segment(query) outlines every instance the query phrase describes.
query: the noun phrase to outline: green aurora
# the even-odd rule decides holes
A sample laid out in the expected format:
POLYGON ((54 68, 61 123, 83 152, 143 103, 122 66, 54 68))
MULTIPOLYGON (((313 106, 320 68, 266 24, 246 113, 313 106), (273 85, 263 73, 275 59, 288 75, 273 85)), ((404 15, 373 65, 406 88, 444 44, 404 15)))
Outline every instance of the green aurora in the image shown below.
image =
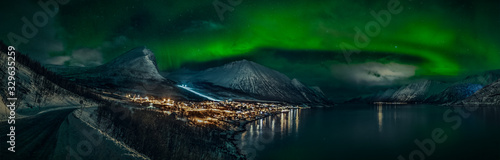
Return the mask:
MULTIPOLYGON (((157 2, 145 2, 132 8, 130 3, 116 3, 112 1, 89 3, 84 1, 85 5, 80 5, 76 2, 62 9, 61 22, 67 33, 65 37, 68 48, 89 47, 98 47, 116 35, 126 35, 132 42, 127 46, 146 45, 158 55, 160 69, 178 68, 187 62, 203 62, 249 54, 263 48, 272 48, 290 50, 312 50, 341 52, 339 45, 343 42, 353 45, 355 32, 354 27, 364 28, 365 24, 375 19, 369 12, 373 10, 377 12, 387 8, 388 1, 373 2, 357 1, 336 1, 314 2, 304 1, 244 1, 239 5, 234 7, 234 11, 224 13, 225 20, 221 22, 217 17, 216 10, 211 1, 203 2, 186 1, 161 4, 157 2), (202 28, 212 26, 200 26, 199 31, 183 32, 192 22, 201 20, 218 25, 222 25, 222 29, 202 28), (122 14, 108 7, 114 5, 114 8, 126 8, 122 14), (133 28, 127 28, 132 24, 133 28)), ((500 23, 492 21, 499 16, 488 19, 488 10, 480 6, 463 6, 463 9, 451 10, 450 2, 415 2, 401 1, 402 13, 392 16, 390 23, 381 29, 380 35, 372 38, 368 46, 361 51, 382 52, 420 57, 423 61, 416 64, 419 68, 417 75, 454 75, 474 69, 497 69, 500 56, 498 31, 487 25, 500 23), (483 34, 478 32, 483 29, 490 33, 483 34), (481 63, 468 63, 472 60, 480 61, 481 63), (492 22, 476 22, 480 20, 492 22)), ((111 58, 131 48, 127 47, 106 57, 111 58)), ((362 55, 352 54, 353 59, 362 59, 362 55)))
MULTIPOLYGON (((370 13, 389 9, 387 4, 400 2, 401 12, 397 14, 392 14, 387 26, 381 26, 380 33, 372 37, 366 47, 357 48, 362 52, 350 55, 353 64, 375 62, 384 64, 397 63, 415 66, 415 77, 432 76, 453 76, 469 74, 500 68, 500 33, 498 29, 500 25, 500 2, 479 1, 391 0, 379 1, 357 0, 353 1, 341 0, 314 1, 306 0, 283 0, 241 0, 241 4, 232 7, 234 11, 227 11, 223 14, 224 20, 220 20, 213 0, 207 1, 186 0, 182 1, 143 1, 129 0, 119 1, 73 0, 60 8, 60 13, 54 18, 55 38, 63 43, 63 50, 45 53, 51 57, 71 55, 72 51, 84 48, 96 49, 102 52, 105 62, 137 46, 145 45, 156 53, 159 69, 171 71, 192 64, 205 64, 211 62, 247 58, 282 72, 291 77, 301 77, 308 84, 319 85, 325 88, 334 88, 336 85, 326 84, 332 77, 329 70, 332 65, 347 63, 342 50, 342 43, 355 46, 356 27, 364 29, 369 22, 377 20, 370 13), (121 37, 124 41, 118 45, 106 45, 105 42, 112 42, 121 37), (294 56, 303 57, 304 61, 299 60, 294 56), (295 53, 287 55, 287 51, 295 53)), ((6 35, 5 30, 19 32, 18 27, 4 29, 1 34, 6 35)), ((21 26, 16 18, 13 18, 13 26, 21 26)), ((17 16, 30 15, 34 12, 25 12, 17 16)), ((225 0, 218 0, 224 4, 231 5, 225 0)), ((9 42, 6 36, 2 36, 2 40, 9 42)), ((24 46, 34 45, 29 43, 24 46)))

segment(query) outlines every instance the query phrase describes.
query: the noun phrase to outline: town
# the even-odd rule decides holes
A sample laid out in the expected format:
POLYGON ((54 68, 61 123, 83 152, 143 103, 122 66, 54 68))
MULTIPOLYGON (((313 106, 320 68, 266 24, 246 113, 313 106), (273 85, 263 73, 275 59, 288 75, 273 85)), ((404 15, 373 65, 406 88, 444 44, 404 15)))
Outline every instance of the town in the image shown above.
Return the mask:
POLYGON ((272 103, 263 103, 257 102, 253 103, 247 102, 238 102, 226 100, 227 101, 204 101, 200 102, 188 101, 176 101, 166 98, 144 97, 129 94, 124 96, 131 102, 145 107, 141 109, 151 110, 165 113, 169 115, 173 114, 180 120, 193 123, 194 124, 213 124, 218 126, 226 123, 238 125, 242 122, 248 122, 260 119, 277 114, 285 112, 288 112, 293 109, 305 109, 311 107, 304 107, 291 105, 272 103))

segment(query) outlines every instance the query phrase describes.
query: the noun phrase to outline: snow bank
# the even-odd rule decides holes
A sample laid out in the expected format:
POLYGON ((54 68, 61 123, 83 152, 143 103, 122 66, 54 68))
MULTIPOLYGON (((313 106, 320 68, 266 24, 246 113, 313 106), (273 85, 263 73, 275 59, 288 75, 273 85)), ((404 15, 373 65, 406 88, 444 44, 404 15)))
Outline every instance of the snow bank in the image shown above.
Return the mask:
POLYGON ((88 108, 83 110, 76 110, 71 114, 67 118, 61 125, 58 134, 58 139, 52 159, 114 159, 149 159, 149 158, 141 154, 119 141, 118 141, 95 127, 96 123, 96 115, 93 114, 96 108, 88 108))

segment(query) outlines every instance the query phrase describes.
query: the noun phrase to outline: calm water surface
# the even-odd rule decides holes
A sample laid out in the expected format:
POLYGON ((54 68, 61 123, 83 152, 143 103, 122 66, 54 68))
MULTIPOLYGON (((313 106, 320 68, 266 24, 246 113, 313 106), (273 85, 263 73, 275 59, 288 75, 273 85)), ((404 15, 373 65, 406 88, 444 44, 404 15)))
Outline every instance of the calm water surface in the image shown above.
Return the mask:
POLYGON ((500 159, 500 107, 482 107, 472 112, 466 110, 472 108, 456 108, 428 105, 390 105, 386 106, 368 105, 362 106, 351 105, 347 106, 336 106, 332 108, 295 110, 276 116, 257 121, 248 125, 247 131, 238 137, 239 146, 250 158, 257 159, 386 159, 397 160, 400 155, 404 160, 413 159, 475 159, 500 159), (443 132, 441 138, 447 138, 441 143, 432 140, 432 134, 435 130, 443 132), (416 144, 416 140, 422 142, 424 150, 416 144))

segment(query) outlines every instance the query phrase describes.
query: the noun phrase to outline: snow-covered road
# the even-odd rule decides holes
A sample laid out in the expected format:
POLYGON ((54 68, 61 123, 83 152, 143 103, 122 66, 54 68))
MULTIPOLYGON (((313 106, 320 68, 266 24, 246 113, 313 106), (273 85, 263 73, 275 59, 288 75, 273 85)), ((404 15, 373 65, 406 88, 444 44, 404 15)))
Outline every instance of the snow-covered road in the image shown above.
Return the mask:
POLYGON ((222 101, 217 99, 216 99, 203 94, 196 91, 195 91, 191 88, 186 85, 177 85, 177 86, 186 90, 197 95, 205 98, 211 101, 222 101))
POLYGON ((5 143, 9 137, 7 137, 10 125, 5 121, 0 123, 0 139, 3 143, 0 144, 0 154, 3 159, 35 159, 40 160, 49 159, 55 148, 57 140, 57 133, 61 124, 71 112, 75 111, 74 107, 69 109, 64 109, 41 113, 36 115, 20 119, 16 119, 15 130, 16 128, 16 153, 13 153, 7 150, 9 144, 5 143))

